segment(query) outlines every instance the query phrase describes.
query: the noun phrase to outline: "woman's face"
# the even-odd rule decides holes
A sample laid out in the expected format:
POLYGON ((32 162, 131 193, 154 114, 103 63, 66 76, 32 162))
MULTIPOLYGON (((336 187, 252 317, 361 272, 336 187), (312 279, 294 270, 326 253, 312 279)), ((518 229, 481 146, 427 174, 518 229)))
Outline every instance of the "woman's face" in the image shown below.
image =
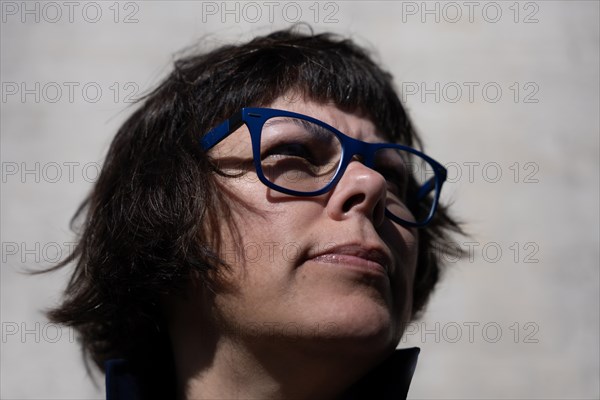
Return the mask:
MULTIPOLYGON (((317 197, 295 197, 272 190, 259 181, 254 170, 237 177, 216 177, 226 198, 231 199, 232 219, 238 235, 224 228, 222 257, 233 268, 223 275, 228 287, 216 293, 214 306, 224 332, 242 339, 265 340, 265 344, 279 343, 281 339, 306 346, 319 346, 326 342, 329 349, 342 347, 344 351, 383 354, 394 349, 400 338, 404 323, 409 321, 413 295, 412 288, 417 258, 417 232, 394 223, 383 215, 387 189, 384 177, 356 160, 351 162, 341 179, 330 192, 317 197)), ((369 142, 384 142, 385 138, 368 119, 344 112, 334 106, 282 97, 269 106, 311 116, 329 124, 351 137, 369 142)), ((251 141, 248 128, 244 125, 210 151, 215 160, 230 158, 252 159, 251 141)))

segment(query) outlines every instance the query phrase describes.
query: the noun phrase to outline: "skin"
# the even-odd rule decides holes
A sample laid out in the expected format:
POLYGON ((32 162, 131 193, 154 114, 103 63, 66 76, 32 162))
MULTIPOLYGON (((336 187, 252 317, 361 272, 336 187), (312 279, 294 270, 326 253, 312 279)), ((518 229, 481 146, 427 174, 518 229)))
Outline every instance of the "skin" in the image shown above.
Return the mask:
MULTIPOLYGON (((254 170, 238 178, 218 177, 221 188, 230 199, 235 232, 224 227, 221 233, 225 246, 221 255, 232 267, 219 277, 225 284, 213 293, 198 287, 191 287, 186 296, 172 302, 169 308, 170 326, 181 398, 250 398, 271 399, 336 398, 368 371, 391 354, 400 340, 404 323, 410 321, 412 288, 417 259, 418 232, 394 223, 384 216, 387 186, 383 176, 356 160, 351 162, 338 184, 328 193, 315 197, 293 197, 271 190, 257 180, 254 170)), ((369 119, 341 111, 332 104, 321 104, 291 96, 283 96, 268 106, 312 116, 333 126, 351 137, 370 142, 386 141, 369 119)), ((216 159, 230 157, 251 157, 250 136, 245 124, 213 149, 210 155, 216 159)))

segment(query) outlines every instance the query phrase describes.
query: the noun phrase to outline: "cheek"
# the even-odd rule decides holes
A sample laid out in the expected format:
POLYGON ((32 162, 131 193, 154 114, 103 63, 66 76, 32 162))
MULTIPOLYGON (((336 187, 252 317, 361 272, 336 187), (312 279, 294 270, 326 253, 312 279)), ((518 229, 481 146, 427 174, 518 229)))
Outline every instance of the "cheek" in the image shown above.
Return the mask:
POLYGON ((269 189, 260 182, 253 182, 254 177, 245 178, 219 178, 230 208, 230 226, 221 227, 222 247, 221 257, 232 267, 226 278, 241 289, 249 283, 258 288, 271 284, 283 284, 277 279, 284 280, 301 256, 302 233, 310 230, 310 226, 322 208, 316 204, 295 199, 296 200, 274 202, 269 200, 269 189))
MULTIPOLYGON (((227 249, 221 255, 230 267, 221 277, 222 287, 215 299, 216 311, 225 327, 237 329, 246 332, 277 321, 288 321, 290 314, 299 311, 293 307, 299 302, 294 302, 298 289, 293 273, 301 256, 301 240, 298 233, 306 230, 298 216, 299 212, 283 212, 276 205, 270 210, 261 203, 254 202, 251 209, 242 205, 240 210, 233 209, 231 215, 235 232, 231 233, 225 232, 223 239, 223 248, 227 249), (290 307, 284 306, 291 303, 290 307)), ((252 193, 248 193, 247 203, 250 203, 252 193)))
POLYGON ((407 229, 390 221, 386 221, 379 230, 379 234, 391 250, 394 255, 396 262, 392 279, 392 291, 394 302, 394 312, 401 321, 407 322, 410 320, 413 300, 413 288, 418 258, 418 248, 419 238, 417 229, 407 229))
POLYGON ((255 172, 248 172, 242 176, 234 178, 218 177, 218 183, 224 192, 231 211, 232 222, 240 232, 241 239, 259 244, 270 242, 278 242, 282 245, 297 243, 303 232, 309 232, 312 227, 323 213, 326 198, 318 199, 297 198, 274 191, 260 182, 255 172))

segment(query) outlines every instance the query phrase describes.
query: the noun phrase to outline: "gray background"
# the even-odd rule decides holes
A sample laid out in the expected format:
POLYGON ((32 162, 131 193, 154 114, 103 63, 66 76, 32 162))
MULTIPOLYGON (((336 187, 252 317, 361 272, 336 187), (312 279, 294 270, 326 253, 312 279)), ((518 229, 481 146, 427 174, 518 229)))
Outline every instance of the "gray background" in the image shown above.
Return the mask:
POLYGON ((329 30, 350 36, 375 52, 375 58, 393 73, 415 123, 425 139, 427 152, 448 166, 451 180, 446 188, 445 200, 454 202, 455 213, 465 221, 472 238, 457 238, 454 244, 470 252, 467 260, 449 260, 449 268, 423 319, 410 326, 401 347, 420 346, 423 350, 409 396, 416 398, 599 398, 599 72, 599 3, 595 1, 474 2, 471 10, 462 2, 275 2, 130 2, 74 3, 72 16, 64 3, 2 2, 1 44, 1 135, 2 141, 1 398, 102 398, 102 377, 96 388, 87 377, 73 332, 48 323, 40 311, 56 303, 69 271, 30 277, 22 272, 27 268, 40 268, 66 256, 74 239, 67 222, 92 184, 112 136, 134 106, 128 103, 129 95, 140 96, 169 71, 174 52, 199 41, 206 48, 268 32, 297 20, 311 23, 317 31, 329 30))

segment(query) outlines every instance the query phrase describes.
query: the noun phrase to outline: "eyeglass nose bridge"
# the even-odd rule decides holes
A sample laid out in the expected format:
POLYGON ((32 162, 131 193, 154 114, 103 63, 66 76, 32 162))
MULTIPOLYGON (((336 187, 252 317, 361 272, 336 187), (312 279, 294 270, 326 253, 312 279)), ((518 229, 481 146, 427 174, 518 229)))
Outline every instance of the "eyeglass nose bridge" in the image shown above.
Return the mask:
POLYGON ((375 153, 378 147, 376 144, 364 142, 346 135, 339 132, 338 136, 339 136, 342 146, 342 153, 340 159, 338 168, 333 178, 321 192, 328 192, 334 188, 339 182, 345 173, 351 161, 356 158, 361 163, 368 168, 378 173, 374 168, 375 162, 375 153))
POLYGON ((376 144, 365 142, 345 135, 342 139, 342 149, 341 170, 337 173, 343 173, 351 161, 356 158, 361 163, 369 168, 374 169, 375 161, 375 153, 377 149, 377 145, 376 144))

